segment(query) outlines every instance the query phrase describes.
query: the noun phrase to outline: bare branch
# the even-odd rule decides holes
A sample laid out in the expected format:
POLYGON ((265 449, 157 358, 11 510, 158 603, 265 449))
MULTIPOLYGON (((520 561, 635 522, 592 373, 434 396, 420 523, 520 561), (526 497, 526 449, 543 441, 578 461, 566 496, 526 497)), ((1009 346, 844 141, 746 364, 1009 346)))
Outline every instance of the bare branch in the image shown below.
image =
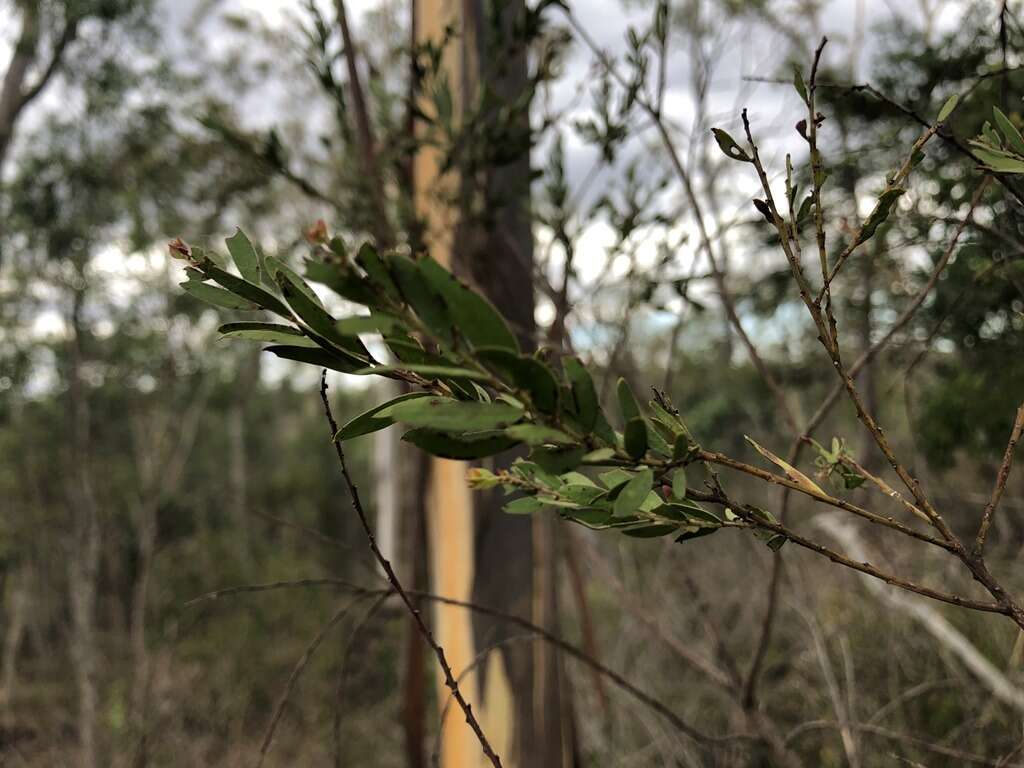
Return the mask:
POLYGON ((991 496, 984 510, 981 523, 974 545, 972 554, 976 557, 981 557, 988 532, 1006 485, 1012 465, 1014 451, 1024 431, 1024 403, 1017 410, 1016 416, 991 496))
POLYGON ((436 656, 445 679, 445 683, 465 715, 468 724, 476 736, 485 755, 495 768, 501 768, 502 764, 500 758, 493 749, 468 703, 461 692, 447 660, 443 649, 437 642, 423 620, 421 613, 412 602, 408 594, 401 584, 390 563, 378 547, 375 535, 360 501, 357 488, 349 474, 341 442, 334 438, 340 429, 333 416, 327 395, 326 370, 321 373, 320 393, 334 446, 346 485, 350 493, 352 506, 362 526, 371 550, 384 571, 389 583, 405 605, 413 618, 417 628, 436 656))

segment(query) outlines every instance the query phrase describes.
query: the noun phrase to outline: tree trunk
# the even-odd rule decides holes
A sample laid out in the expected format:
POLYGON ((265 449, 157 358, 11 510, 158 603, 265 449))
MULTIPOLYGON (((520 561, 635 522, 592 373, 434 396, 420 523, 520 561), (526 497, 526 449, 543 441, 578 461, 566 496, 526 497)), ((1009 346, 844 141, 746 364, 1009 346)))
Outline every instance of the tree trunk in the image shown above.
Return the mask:
MULTIPOLYGON (((94 768, 97 763, 97 735, 98 709, 96 626, 97 580, 100 550, 100 528, 99 513, 90 470, 91 444, 90 410, 82 374, 83 353, 82 311, 85 299, 85 288, 75 287, 72 299, 70 352, 68 375, 68 398, 71 457, 73 470, 68 496, 72 519, 72 540, 68 567, 72 626, 70 648, 78 696, 78 727, 79 755, 77 765, 81 768, 94 768)), ((78 264, 78 283, 84 286, 84 267, 78 264)))
POLYGON ((5 719, 9 715, 16 682, 17 657, 25 630, 28 599, 31 577, 31 568, 26 562, 20 566, 14 576, 13 583, 8 589, 9 602, 7 623, 3 638, 2 655, 0 659, 0 713, 5 719))
MULTIPOLYGON (((529 198, 530 161, 526 153, 515 162, 468 174, 440 173, 440 154, 429 146, 419 151, 414 170, 416 211, 423 217, 425 244, 432 255, 486 295, 506 317, 526 350, 534 347, 534 314, 532 237, 529 198)), ((501 511, 502 498, 494 492, 469 495, 465 482, 466 463, 436 460, 433 465, 427 526, 433 591, 510 611, 550 627, 555 615, 555 549, 551 521, 510 516, 501 511)), ((545 644, 518 644, 497 650, 461 683, 494 747, 508 766, 559 768, 566 759, 557 652, 545 644)), ((495 56, 496 45, 482 0, 416 0, 417 41, 439 43, 450 24, 458 31, 445 50, 441 65, 451 90, 456 115, 466 115, 484 82, 500 103, 514 103, 527 85, 526 53, 522 46, 510 57, 505 52, 495 56)), ((439 642, 444 646, 456 676, 476 660, 476 654, 509 638, 514 632, 505 624, 437 605, 434 615, 439 642)), ((464 724, 449 716, 442 734, 442 767, 457 768, 478 764, 479 747, 464 724)), ((499 21, 506 37, 525 7, 521 0, 503 3, 499 21)), ((523 113, 518 128, 527 128, 528 116, 523 113)), ((498 117, 474 115, 478 122, 498 117)))

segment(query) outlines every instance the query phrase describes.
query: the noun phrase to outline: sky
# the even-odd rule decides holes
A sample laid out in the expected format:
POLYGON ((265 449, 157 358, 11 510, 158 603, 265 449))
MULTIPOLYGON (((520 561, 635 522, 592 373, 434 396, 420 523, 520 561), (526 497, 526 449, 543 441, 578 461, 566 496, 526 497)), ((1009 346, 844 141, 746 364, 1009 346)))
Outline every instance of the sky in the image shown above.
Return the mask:
MULTIPOLYGON (((793 148, 791 128, 802 107, 791 86, 751 82, 749 76, 776 75, 781 69, 780 51, 787 47, 784 35, 759 25, 759 37, 750 36, 751 27, 732 26, 715 30, 715 46, 708 56, 713 68, 704 123, 700 124, 699 142, 689 145, 695 110, 690 88, 693 77, 691 52, 676 45, 667 65, 666 120, 676 126, 683 153, 706 146, 707 130, 712 124, 739 134, 738 118, 741 107, 747 107, 763 141, 762 155, 769 166, 780 167, 784 152, 793 148)), ((822 0, 818 27, 805 31, 809 47, 823 33, 831 38, 825 60, 848 65, 853 80, 863 76, 876 49, 874 29, 891 24, 898 15, 918 28, 927 22, 938 32, 956 23, 963 5, 955 0, 822 0)), ((217 22, 217 14, 244 14, 280 32, 292 29, 302 4, 297 0, 157 0, 169 34, 185 36, 193 43, 230 52, 239 50, 239 38, 217 22), (197 27, 197 10, 215 8, 197 27)), ((561 110, 570 186, 583 189, 582 203, 591 204, 621 169, 609 169, 591 177, 596 155, 571 128, 573 121, 588 115, 586 93, 594 81, 593 56, 577 44, 550 101, 561 110)), ((635 0, 577 0, 570 4, 579 23, 602 49, 619 56, 626 50, 625 30, 632 24, 643 28, 649 21, 652 3, 635 0)), ((294 107, 294 94, 281 89, 281 80, 269 79, 265 90, 254 94, 243 111, 253 126, 268 127, 294 107)), ((578 262, 585 280, 593 278, 603 265, 601 255, 613 237, 607 224, 593 223, 586 226, 579 246, 585 257, 578 262)), ((735 194, 724 214, 726 219, 746 212, 757 182, 748 175, 735 177, 735 194)), ((14 26, 9 5, 0 0, 0 63, 8 58, 14 26)), ((663 172, 662 160, 642 139, 623 159, 640 157, 652 164, 651 172, 663 172)), ((363 15, 379 0, 348 0, 348 10, 358 38, 363 15)), ((785 0, 777 5, 796 23, 801 23, 799 9, 814 0, 785 0)), ((52 331, 60 317, 43 314, 38 321, 40 333, 52 331)), ((113 251, 99 261, 114 273, 123 268, 113 251)), ((50 91, 38 114, 62 99, 58 86, 50 91)), ((541 145, 532 157, 536 168, 544 165, 547 148, 541 145)), ((333 14, 333 0, 316 0, 329 19, 333 14)), ((654 259, 653 245, 642 254, 642 259, 654 259)), ((543 230, 537 234, 542 244, 546 236, 543 230)))

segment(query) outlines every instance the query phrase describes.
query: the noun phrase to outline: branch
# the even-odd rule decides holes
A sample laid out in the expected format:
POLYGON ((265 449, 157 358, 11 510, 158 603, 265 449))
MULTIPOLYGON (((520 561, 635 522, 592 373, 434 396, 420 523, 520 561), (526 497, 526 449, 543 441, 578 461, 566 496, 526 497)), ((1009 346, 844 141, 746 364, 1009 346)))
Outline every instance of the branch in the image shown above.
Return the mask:
POLYGON ((376 146, 372 131, 366 100, 357 65, 355 48, 348 23, 346 8, 344 0, 336 0, 337 16, 343 42, 346 63, 355 116, 356 132, 359 141, 364 171, 367 175, 370 196, 374 210, 374 234, 380 248, 391 248, 395 243, 395 237, 388 219, 383 192, 384 186, 376 153, 376 146))
POLYGON ((366 599, 362 596, 357 596, 353 600, 336 611, 329 620, 316 634, 294 667, 289 677, 284 690, 279 700, 261 743, 259 758, 256 764, 258 768, 263 765, 273 739, 277 726, 282 718, 286 707, 305 668, 329 632, 346 617, 348 613, 360 600, 366 599))
POLYGON ((889 517, 884 517, 839 498, 817 493, 784 476, 775 474, 717 452, 701 449, 697 456, 701 460, 736 470, 770 483, 802 493, 817 501, 851 513, 871 522, 894 530, 916 539, 952 552, 955 548, 950 542, 927 535, 905 525, 889 517))
MULTIPOLYGON (((725 282, 725 277, 712 248, 710 235, 689 173, 683 165, 677 149, 665 123, 661 111, 642 94, 637 94, 636 102, 650 118, 668 154, 672 166, 680 180, 696 221, 701 239, 701 245, 708 257, 714 279, 729 321, 746 349, 751 360, 779 407, 788 425, 795 432, 799 430, 796 418, 783 390, 767 366, 743 327, 735 307, 735 302, 725 282)), ((622 87, 629 88, 629 84, 616 68, 614 64, 572 14, 566 11, 568 22, 606 70, 622 87)))
POLYGON ((982 515, 982 521, 974 545, 972 553, 974 557, 981 557, 984 549, 986 538, 997 508, 1007 483, 1012 464, 1014 451, 1024 431, 1024 403, 1017 410, 1016 416, 992 493, 982 515))
MULTIPOLYGON (((873 580, 865 579, 865 587, 874 595, 895 609, 898 615, 908 615, 917 621, 947 650, 960 660, 964 665, 991 694, 1020 712, 1024 712, 1024 692, 987 659, 967 638, 931 606, 894 590, 887 589, 873 580)), ((817 525, 836 539, 856 558, 866 558, 867 554, 855 530, 833 517, 824 516, 815 521, 817 525)))
MULTIPOLYGON (((471 602, 458 600, 419 590, 409 590, 405 594, 412 597, 466 609, 478 614, 511 624, 534 633, 553 646, 607 678, 615 685, 671 723, 676 729, 698 742, 707 744, 726 743, 738 739, 750 740, 756 737, 743 734, 714 737, 703 733, 687 723, 665 705, 627 680, 621 675, 587 654, 581 649, 549 631, 518 616, 471 602)), ((398 594, 393 586, 377 589, 368 589, 338 578, 314 578, 230 587, 210 592, 188 601, 184 606, 189 607, 237 594, 258 593, 286 589, 328 587, 341 589, 355 595, 374 596, 398 594)))
POLYGON ((443 649, 434 638, 432 633, 423 620, 421 613, 413 604, 408 594, 401 584, 390 563, 379 548, 358 494, 358 490, 349 473, 341 443, 333 437, 338 433, 339 428, 333 416, 327 394, 326 369, 321 374, 320 393, 333 442, 345 483, 350 493, 352 506, 362 526, 372 553, 384 571, 390 585, 399 596, 412 617, 417 628, 434 653, 442 670, 446 684, 465 715, 468 724, 476 736, 485 755, 495 768, 501 768, 502 764, 499 756, 495 753, 468 703, 461 692, 447 660, 443 649))
POLYGON ((983 602, 940 591, 914 583, 883 571, 867 562, 857 562, 849 557, 799 535, 785 525, 764 519, 762 512, 751 505, 738 503, 720 491, 706 492, 687 488, 687 497, 697 501, 703 501, 727 507, 740 517, 752 525, 782 535, 795 544, 827 558, 837 564, 865 574, 905 590, 942 602, 977 611, 1007 615, 1017 620, 1012 607, 1000 602, 983 602))

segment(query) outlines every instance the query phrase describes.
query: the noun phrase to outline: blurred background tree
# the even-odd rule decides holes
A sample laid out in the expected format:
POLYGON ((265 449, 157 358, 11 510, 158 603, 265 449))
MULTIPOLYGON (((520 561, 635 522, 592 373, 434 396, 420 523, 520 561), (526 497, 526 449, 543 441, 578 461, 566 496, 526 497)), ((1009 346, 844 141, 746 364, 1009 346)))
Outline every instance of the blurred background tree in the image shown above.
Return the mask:
MULTIPOLYGON (((230 585, 329 576, 375 585, 376 572, 344 503, 310 371, 214 337, 219 315, 182 295, 163 245, 177 235, 216 247, 239 224, 296 268, 308 248, 302 234, 321 217, 353 243, 366 236, 415 248, 423 237, 411 197, 412 82, 430 68, 428 49, 412 67, 409 2, 366 3, 349 8, 351 45, 342 40, 335 3, 271 5, 236 2, 14 2, 0 3, 0 301, 0 643, 0 754, 14 765, 253 765, 295 664, 340 603, 329 589, 273 591, 184 607, 203 592, 230 585), (377 171, 369 174, 345 51, 356 54, 377 171)), ((796 137, 790 62, 806 63, 822 32, 831 36, 819 93, 833 230, 841 238, 912 142, 949 93, 962 94, 955 117, 927 153, 898 209, 835 290, 840 322, 855 356, 876 341, 925 282, 950 241, 981 178, 962 149, 997 106, 1021 126, 1020 9, 1016 3, 749 3, 672 1, 546 6, 530 39, 531 131, 516 133, 515 109, 493 94, 466 109, 467 130, 438 136, 464 174, 514 155, 519 141, 532 150, 533 283, 537 344, 582 355, 599 368, 604 397, 624 375, 638 392, 664 386, 696 434, 738 454, 748 433, 782 454, 793 434, 742 339, 748 336, 800 425, 832 388, 771 235, 749 200, 757 191, 711 142, 711 125, 737 126, 740 105, 774 123, 764 151, 776 169, 796 137), (645 103, 662 117, 687 174, 677 174, 645 103)), ((789 597, 773 600, 773 557, 762 547, 723 534, 698 547, 600 538, 561 525, 557 539, 560 633, 710 732, 772 731, 786 749, 721 753, 718 765, 850 765, 1016 763, 1023 693, 1013 630, 952 609, 932 608, 1001 678, 1003 695, 907 609, 787 547, 777 574, 789 597)), ((977 517, 1024 389, 1024 271, 1020 199, 992 185, 929 300, 861 374, 861 384, 955 525, 977 517)), ((430 691, 431 667, 414 653, 396 605, 356 601, 304 671, 266 757, 267 765, 414 765, 435 750, 441 701, 430 691), (405 752, 398 745, 417 731, 397 714, 416 685, 423 682, 420 743, 405 752)), ((582 666, 566 664, 574 749, 578 765, 710 765, 690 741, 582 666)), ((1012 476, 992 547, 1001 574, 1017 588, 1024 484, 1012 476)), ((841 434, 870 468, 881 469, 847 405, 838 405, 814 434, 822 442, 841 434)), ((883 548, 866 532, 854 544, 910 572, 929 573, 929 559, 883 548)), ((335 410, 353 414, 383 396, 338 379, 335 410)), ((375 464, 369 436, 351 455, 359 479, 395 474, 375 464)), ((788 515, 809 531, 822 522, 794 499, 788 515)), ((446 103, 441 89, 426 94, 435 108, 446 103)))

